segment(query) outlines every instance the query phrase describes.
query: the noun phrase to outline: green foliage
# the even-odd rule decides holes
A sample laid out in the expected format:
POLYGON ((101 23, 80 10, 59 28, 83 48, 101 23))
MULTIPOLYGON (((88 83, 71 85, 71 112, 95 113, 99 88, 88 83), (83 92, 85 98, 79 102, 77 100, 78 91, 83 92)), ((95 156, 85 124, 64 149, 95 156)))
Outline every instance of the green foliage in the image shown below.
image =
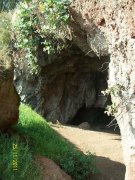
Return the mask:
POLYGON ((48 54, 50 55, 55 53, 59 53, 62 49, 66 48, 66 37, 65 39, 66 33, 67 24, 69 17, 69 15, 67 11, 68 0, 62 0, 64 1, 58 0, 35 0, 37 1, 32 1, 29 3, 22 3, 18 6, 17 13, 17 19, 15 22, 14 27, 15 25, 15 30, 17 33, 17 44, 16 42, 17 47, 21 49, 25 49, 26 53, 27 53, 26 58, 30 61, 36 62, 36 51, 39 44, 41 44, 44 46, 43 50, 48 54))
POLYGON ((5 180, 10 180, 23 179, 30 180, 28 179, 38 180, 42 179, 42 169, 33 159, 33 155, 38 155, 45 156, 55 161, 64 170, 76 180, 86 180, 88 175, 91 173, 94 173, 98 170, 96 170, 92 154, 85 155, 81 152, 77 150, 74 146, 55 132, 47 123, 43 118, 26 105, 20 105, 20 117, 19 124, 13 128, 20 134, 15 134, 10 137, 6 135, 0 134, 0 177, 5 180), (13 144, 17 144, 17 171, 13 171, 13 157, 14 153, 13 148, 13 144))
POLYGON ((0 20, 1 18, 0 25, 0 49, 7 48, 9 46, 10 42, 11 25, 9 16, 12 16, 8 13, 3 12, 1 13, 0 14, 0 20))
POLYGON ((109 88, 104 91, 102 91, 102 94, 107 95, 111 94, 112 95, 116 97, 118 96, 121 89, 123 89, 123 87, 117 84, 118 85, 113 86, 109 88))
POLYGON ((94 159, 92 155, 93 154, 88 153, 87 155, 82 155, 82 153, 78 151, 70 151, 67 149, 65 149, 65 155, 64 157, 60 159, 60 164, 65 171, 69 174, 72 175, 70 176, 75 178, 73 179, 80 180, 86 180, 87 178, 90 174, 91 173, 96 173, 97 171, 97 170, 93 165, 94 159))
MULTIPOLYGON (((102 94, 106 95, 110 95, 116 98, 119 98, 121 96, 122 92, 124 89, 125 88, 121 85, 117 84, 115 85, 111 87, 110 87, 104 91, 102 91, 102 94)), ((117 99, 114 100, 117 102, 113 102, 112 104, 107 106, 106 109, 107 111, 104 112, 108 115, 116 116, 115 115, 117 112, 117 108, 118 110, 119 103, 115 100, 117 99)))
POLYGON ((106 109, 105 113, 109 116, 111 116, 109 115, 115 116, 115 113, 117 113, 118 104, 117 106, 115 102, 113 103, 112 104, 107 106, 106 109))
POLYGON ((71 144, 65 139, 63 138, 54 131, 47 123, 44 119, 30 108, 27 106, 22 104, 20 107, 20 118, 19 123, 17 127, 18 131, 27 136, 27 141, 30 142, 30 149, 32 150, 33 154, 37 154, 43 156, 45 156, 53 160, 64 170, 76 180, 86 180, 89 173, 94 173, 96 170, 92 154, 85 155, 79 151, 71 144))
POLYGON ((30 178, 34 180, 40 180, 41 178, 41 169, 39 165, 37 163, 36 165, 34 161, 32 158, 32 153, 31 153, 27 143, 26 142, 22 142, 21 138, 18 136, 13 135, 15 136, 10 137, 6 135, 0 134, 0 177, 5 180, 19 180, 24 179, 29 180, 30 178), (13 162, 14 158, 13 158, 15 153, 13 149, 13 144, 17 145, 17 150, 16 148, 17 156, 17 171, 13 170, 13 162))

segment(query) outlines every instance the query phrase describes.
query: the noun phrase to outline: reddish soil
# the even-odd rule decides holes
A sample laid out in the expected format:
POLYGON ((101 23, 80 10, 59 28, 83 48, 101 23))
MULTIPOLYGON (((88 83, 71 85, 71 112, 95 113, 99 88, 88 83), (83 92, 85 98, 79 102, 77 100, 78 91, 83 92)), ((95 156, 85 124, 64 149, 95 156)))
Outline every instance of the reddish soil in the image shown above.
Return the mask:
POLYGON ((121 140, 120 135, 109 132, 103 132, 88 130, 84 130, 74 127, 63 126, 57 127, 53 127, 56 131, 73 144, 85 153, 90 152, 94 154, 96 159, 96 163, 101 172, 91 177, 90 180, 124 180, 125 168, 124 164, 123 163, 122 153, 121 140))

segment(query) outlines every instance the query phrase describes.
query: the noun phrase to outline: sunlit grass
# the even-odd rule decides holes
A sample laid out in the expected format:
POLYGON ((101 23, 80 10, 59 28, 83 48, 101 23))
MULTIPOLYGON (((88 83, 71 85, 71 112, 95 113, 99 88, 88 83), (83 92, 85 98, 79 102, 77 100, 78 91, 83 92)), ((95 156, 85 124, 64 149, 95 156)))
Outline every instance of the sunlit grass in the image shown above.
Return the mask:
POLYGON ((13 179, 13 180, 20 179, 26 179, 30 180, 29 178, 37 180, 40 180, 42 175, 40 166, 34 162, 33 157, 37 155, 46 156, 54 161, 64 170, 76 180, 86 180, 88 175, 92 173, 96 172, 96 170, 93 159, 93 155, 90 154, 85 156, 82 152, 78 151, 76 147, 68 142, 68 141, 55 132, 43 118, 35 112, 29 107, 21 103, 20 109, 20 113, 19 122, 14 128, 18 133, 9 138, 1 134, 0 141, 0 169, 2 176, 4 180, 13 179), (13 143, 18 144, 18 170, 14 173, 12 166, 12 155, 13 151, 12 147, 13 143))

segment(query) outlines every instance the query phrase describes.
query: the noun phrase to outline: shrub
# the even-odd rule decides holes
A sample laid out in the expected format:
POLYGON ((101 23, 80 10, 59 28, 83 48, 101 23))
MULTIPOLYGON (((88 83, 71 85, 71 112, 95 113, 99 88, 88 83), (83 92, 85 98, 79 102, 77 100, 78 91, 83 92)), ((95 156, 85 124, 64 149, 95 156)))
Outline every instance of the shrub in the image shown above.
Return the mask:
POLYGON ((68 28, 67 23, 69 19, 69 15, 67 11, 68 0, 62 0, 64 1, 58 0, 35 0, 37 1, 32 1, 29 3, 20 3, 16 11, 16 15, 17 19, 14 24, 15 32, 16 30, 17 39, 16 46, 21 49, 25 49, 26 53, 26 57, 29 62, 33 61, 35 64, 36 60, 36 51, 39 44, 42 44, 44 48, 42 49, 49 55, 56 53, 59 53, 62 49, 66 48, 66 37, 68 28))

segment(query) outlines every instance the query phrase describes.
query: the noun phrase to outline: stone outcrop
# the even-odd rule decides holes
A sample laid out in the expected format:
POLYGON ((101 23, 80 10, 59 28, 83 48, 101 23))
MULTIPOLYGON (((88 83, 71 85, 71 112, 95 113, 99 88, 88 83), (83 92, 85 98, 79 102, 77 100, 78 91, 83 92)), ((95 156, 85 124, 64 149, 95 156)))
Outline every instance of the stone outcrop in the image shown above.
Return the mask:
POLYGON ((6 55, 6 52, 2 50, 0 50, 0 128, 1 130, 5 130, 7 129, 12 125, 16 124, 18 122, 19 112, 19 97, 13 83, 13 63, 9 57, 10 56, 6 55))
POLYGON ((95 7, 97 3, 94 1, 90 2, 85 0, 77 0, 76 2, 72 1, 70 2, 72 2, 68 9, 69 9, 69 13, 71 17, 71 19, 69 25, 72 32, 72 34, 73 40, 82 51, 89 56, 92 57, 98 56, 99 57, 104 56, 108 56, 109 54, 108 50, 109 46, 107 39, 104 35, 104 32, 100 30, 100 29, 96 24, 94 21, 96 20, 102 22, 97 22, 103 25, 105 23, 103 18, 101 16, 100 18, 101 12, 99 11, 101 11, 99 7, 95 7))
POLYGON ((99 107, 104 108, 107 103, 107 98, 101 94, 101 90, 105 90, 107 87, 107 81, 106 83, 107 75, 107 70, 109 61, 109 57, 101 57, 100 59, 97 57, 90 57, 85 55, 78 47, 73 48, 67 51, 66 51, 61 54, 56 56, 52 61, 47 59, 46 55, 40 49, 40 57, 38 54, 38 63, 40 64, 41 70, 40 74, 36 77, 30 74, 27 65, 27 61, 23 61, 21 67, 18 62, 16 62, 15 81, 16 86, 19 93, 22 101, 29 104, 41 114, 50 121, 55 122, 58 120, 62 123, 70 123, 71 119, 74 117, 78 110, 84 105, 87 107, 99 107))
POLYGON ((46 180, 72 180, 72 178, 67 174, 55 163, 51 160, 45 157, 39 156, 38 156, 34 158, 37 160, 35 161, 39 162, 40 166, 41 164, 43 176, 43 178, 41 179, 46 180))
POLYGON ((115 116, 121 132, 124 157, 126 168, 126 173, 125 180, 131 180, 135 179, 135 173, 134 169, 135 165, 135 110, 134 112, 135 106, 135 61, 134 56, 135 58, 135 12, 134 10, 135 6, 135 2, 132 0, 109 0, 111 1, 104 0, 100 1, 94 0, 90 1, 82 0, 78 0, 73 2, 69 9, 72 14, 73 21, 77 23, 87 35, 87 37, 93 35, 93 31, 100 32, 104 35, 108 45, 108 51, 110 55, 109 74, 109 78, 108 82, 109 88, 113 88, 117 89, 117 95, 111 92, 112 101, 115 106, 115 116))
MULTIPOLYGON (((50 57, 43 51, 43 45, 40 44, 37 48, 37 63, 40 67, 42 71, 36 76, 31 75, 28 66, 29 66, 27 60, 23 59, 21 62, 19 58, 16 58, 15 65, 15 78, 14 78, 17 89, 22 101, 30 105, 43 116, 50 121, 55 122, 58 120, 63 124, 70 123, 71 119, 75 116, 78 110, 85 105, 87 109, 92 107, 99 108, 105 108, 108 103, 108 99, 100 93, 107 88, 108 70, 109 63, 110 59, 108 51, 109 45, 107 40, 104 35, 104 32, 99 29, 94 23, 91 16, 91 24, 89 21, 90 18, 86 9, 85 8, 86 14, 83 14, 83 9, 80 2, 85 3, 85 1, 81 1, 72 2, 68 8, 71 18, 69 25, 71 31, 72 37, 72 46, 67 50, 62 51, 60 55, 56 54, 50 57)), ((94 2, 90 2, 90 5, 94 6, 94 2)), ((101 23, 104 24, 104 18, 101 23)), ((83 7, 86 8, 87 4, 83 7)))
MULTIPOLYGON (((122 142, 124 153, 124 159, 127 167, 125 180, 135 180, 135 173, 134 169, 135 165, 135 103, 135 59, 134 61, 135 53, 135 4, 134 0, 93 0, 89 1, 83 0, 75 0, 77 1, 72 1, 68 9, 70 14, 72 17, 70 24, 71 30, 72 28, 73 41, 84 53, 82 59, 80 59, 81 55, 77 55, 77 61, 73 61, 74 57, 64 56, 63 60, 57 57, 57 61, 53 60, 46 64, 43 58, 41 62, 43 66, 40 78, 35 81, 31 81, 31 87, 36 87, 32 98, 28 100, 28 94, 31 95, 26 88, 29 81, 22 83, 26 85, 24 90, 23 87, 20 93, 22 97, 26 96, 26 101, 36 107, 46 117, 53 120, 58 119, 63 122, 69 121, 75 114, 79 107, 85 105, 89 107, 92 106, 97 107, 103 106, 102 101, 106 102, 102 98, 98 101, 98 89, 102 90, 102 85, 100 88, 98 81, 102 79, 101 73, 99 76, 101 78, 94 79, 100 68, 109 64, 109 76, 108 81, 109 87, 117 89, 117 97, 115 93, 111 93, 112 101, 116 106, 115 109, 115 114, 122 136, 122 142), (107 56, 110 55, 110 63, 105 59, 103 57, 107 56), (95 57, 96 54, 99 58, 97 61, 95 57), (74 63, 79 61, 79 64, 74 63)), ((107 80, 107 74, 105 78, 107 80)))
POLYGON ((82 123, 78 126, 80 129, 90 130, 90 126, 88 122, 84 122, 82 123))

